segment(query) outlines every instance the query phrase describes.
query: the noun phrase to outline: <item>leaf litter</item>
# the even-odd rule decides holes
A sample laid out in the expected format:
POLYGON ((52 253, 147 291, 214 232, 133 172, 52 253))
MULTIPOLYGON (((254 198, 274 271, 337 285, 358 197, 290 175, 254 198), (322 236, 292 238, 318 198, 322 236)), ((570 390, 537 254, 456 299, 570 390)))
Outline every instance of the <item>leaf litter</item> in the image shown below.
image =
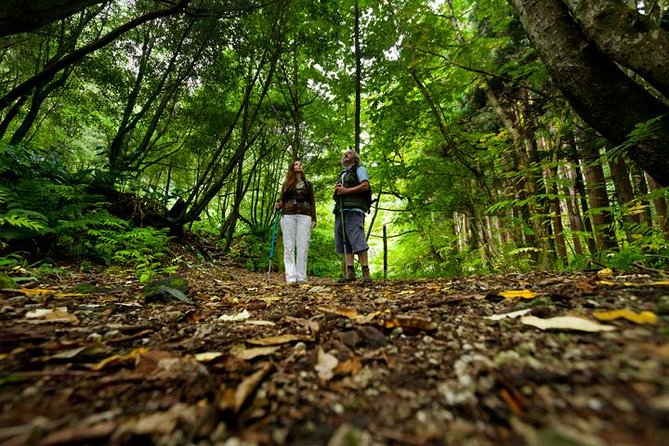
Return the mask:
POLYGON ((178 273, 188 282, 188 298, 168 292, 165 299, 147 301, 138 282, 102 273, 78 273, 26 290, 3 290, 0 296, 0 444, 13 445, 115 444, 214 445, 322 444, 327 445, 564 445, 669 445, 669 291, 665 277, 637 276, 616 277, 615 273, 559 275, 540 273, 438 280, 394 281, 339 286, 328 279, 314 279, 304 286, 285 286, 280 274, 253 273, 210 262, 178 273), (95 291, 84 295, 71 292, 81 283, 97 283, 95 291))

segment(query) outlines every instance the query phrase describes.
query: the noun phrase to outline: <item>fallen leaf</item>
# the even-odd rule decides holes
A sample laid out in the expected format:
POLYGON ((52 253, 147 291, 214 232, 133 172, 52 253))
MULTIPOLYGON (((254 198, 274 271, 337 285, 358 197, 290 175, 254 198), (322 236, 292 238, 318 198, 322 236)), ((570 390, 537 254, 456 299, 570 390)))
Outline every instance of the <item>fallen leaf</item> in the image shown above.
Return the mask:
POLYGON ((245 325, 262 326, 275 326, 277 325, 273 322, 264 320, 248 320, 244 322, 245 325))
POLYGON ((637 313, 629 309, 618 309, 620 310, 606 311, 599 311, 593 312, 593 316, 598 320, 607 321, 623 318, 628 320, 637 324, 652 324, 654 325, 658 323, 658 316, 654 313, 650 311, 642 311, 637 313))
POLYGON ((260 384, 264 378, 269 373, 272 368, 271 364, 266 364, 259 370, 249 377, 243 380, 237 388, 235 392, 234 401, 234 408, 237 413, 260 384))
POLYGON ((207 363, 212 361, 223 355, 223 353, 219 352, 201 352, 203 353, 198 353, 194 355, 194 358, 199 362, 207 363))
POLYGON ((51 295, 55 298, 63 298, 84 296, 84 294, 76 293, 64 293, 60 291, 51 289, 42 289, 34 288, 36 289, 24 288, 20 288, 17 290, 27 296, 34 295, 51 295))
POLYGON ((391 328, 400 327, 406 329, 412 330, 416 330, 431 331, 436 330, 436 326, 429 319, 421 317, 415 316, 400 315, 396 315, 390 319, 385 321, 384 324, 386 328, 391 328))
POLYGON ((531 299, 537 296, 537 293, 529 290, 524 289, 522 290, 509 290, 500 292, 499 295, 503 297, 508 299, 519 298, 531 299))
POLYGON ((519 310, 511 312, 499 314, 497 314, 490 316, 489 316, 485 318, 491 320, 496 321, 501 320, 507 318, 516 318, 520 316, 522 316, 532 311, 532 309, 521 309, 523 310, 519 310))
POLYGON ((90 370, 98 371, 108 366, 113 365, 117 365, 122 363, 131 361, 134 362, 140 355, 145 354, 149 352, 149 350, 145 348, 138 348, 133 350, 127 354, 123 355, 114 355, 110 357, 106 358, 99 362, 90 366, 90 370))
POLYGON ((352 319, 356 318, 359 315, 355 309, 351 308, 336 306, 318 306, 317 309, 325 313, 338 315, 352 319))
POLYGON ((563 316, 546 319, 542 319, 534 316, 525 316, 521 318, 521 322, 524 324, 533 326, 542 330, 555 329, 573 330, 589 332, 612 331, 616 327, 601 324, 578 317, 570 316, 563 316))
POLYGON ((669 342, 661 345, 647 344, 640 344, 638 348, 661 359, 665 360, 669 360, 669 342))
POLYGON ((49 322, 55 323, 59 322, 75 324, 79 324, 79 320, 75 315, 68 313, 67 308, 65 307, 58 307, 54 309, 37 309, 26 313, 25 317, 34 323, 49 322))
POLYGON ((266 356, 271 354, 277 351, 281 347, 275 346, 270 346, 268 347, 261 347, 245 349, 235 353, 236 357, 243 360, 250 360, 262 356, 266 356))
POLYGON ((264 338, 253 338, 246 341, 251 344, 267 346, 284 344, 295 341, 313 341, 313 336, 304 335, 284 334, 286 335, 281 335, 264 338))
POLYGON ((339 362, 335 356, 331 354, 324 352, 320 346, 318 352, 317 363, 315 369, 319 377, 323 381, 329 381, 334 375, 334 370, 337 366, 339 362))
POLYGON ((83 346, 58 353, 51 356, 51 358, 56 359, 70 359, 74 358, 80 354, 83 351, 87 349, 87 346, 83 346))
POLYGON ((220 321, 229 321, 233 322, 242 321, 249 319, 251 315, 248 311, 249 310, 244 309, 243 311, 235 315, 228 315, 226 314, 222 315, 217 319, 220 321))
POLYGON ((347 360, 338 364, 335 369, 335 372, 341 375, 356 375, 361 370, 362 366, 361 361, 357 358, 351 358, 347 360))
POLYGON ((604 278, 605 277, 612 277, 613 275, 613 271, 609 268, 605 268, 597 272, 597 276, 604 278))

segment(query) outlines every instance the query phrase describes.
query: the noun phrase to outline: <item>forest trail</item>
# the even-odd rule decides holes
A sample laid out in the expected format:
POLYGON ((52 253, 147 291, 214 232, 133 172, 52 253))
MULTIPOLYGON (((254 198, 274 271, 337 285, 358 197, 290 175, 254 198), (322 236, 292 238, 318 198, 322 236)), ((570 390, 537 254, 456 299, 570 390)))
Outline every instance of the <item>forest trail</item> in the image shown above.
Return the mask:
POLYGON ((196 264, 180 273, 188 282, 187 294, 165 286, 147 299, 135 277, 77 272, 64 277, 47 277, 34 287, 0 293, 0 445, 120 444, 203 445, 433 445, 669 445, 669 281, 657 275, 617 276, 605 273, 556 275, 538 273, 417 281, 395 281, 340 285, 329 279, 316 279, 299 286, 286 286, 280 274, 267 275, 214 264, 196 264), (570 324, 568 328, 537 328, 546 324, 570 324))

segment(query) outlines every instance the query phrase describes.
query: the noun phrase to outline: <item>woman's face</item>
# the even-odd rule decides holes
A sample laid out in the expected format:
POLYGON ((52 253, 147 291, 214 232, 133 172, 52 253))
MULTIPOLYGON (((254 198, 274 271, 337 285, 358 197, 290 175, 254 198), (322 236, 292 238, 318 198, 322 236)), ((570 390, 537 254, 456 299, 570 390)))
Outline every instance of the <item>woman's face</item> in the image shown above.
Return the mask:
POLYGON ((293 165, 293 170, 296 172, 303 172, 303 166, 301 162, 302 161, 295 161, 293 165))

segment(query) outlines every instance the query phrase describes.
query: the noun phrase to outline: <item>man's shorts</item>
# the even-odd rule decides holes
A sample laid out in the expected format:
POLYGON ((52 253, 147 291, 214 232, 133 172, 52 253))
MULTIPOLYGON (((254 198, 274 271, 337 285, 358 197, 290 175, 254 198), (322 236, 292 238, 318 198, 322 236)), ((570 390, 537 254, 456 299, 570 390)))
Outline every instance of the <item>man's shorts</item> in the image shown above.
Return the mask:
POLYGON ((337 254, 347 254, 358 253, 367 250, 368 246, 366 241, 364 229, 364 223, 365 217, 364 213, 355 211, 345 211, 343 212, 344 218, 344 225, 346 232, 346 250, 344 251, 342 226, 341 225, 341 213, 335 214, 335 223, 334 227, 335 233, 335 246, 337 254))

